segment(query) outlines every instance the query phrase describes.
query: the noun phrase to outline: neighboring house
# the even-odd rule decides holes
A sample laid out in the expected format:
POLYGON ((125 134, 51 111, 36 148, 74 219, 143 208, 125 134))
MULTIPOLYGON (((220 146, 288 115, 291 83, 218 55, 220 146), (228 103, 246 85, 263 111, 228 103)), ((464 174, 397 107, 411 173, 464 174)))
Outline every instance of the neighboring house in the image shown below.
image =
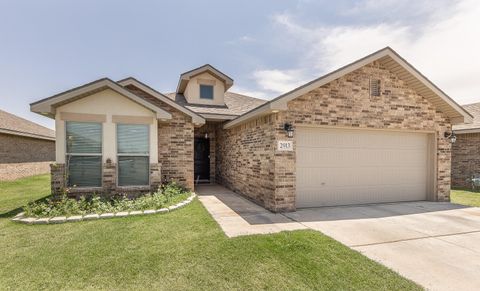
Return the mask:
POLYGON ((473 115, 473 122, 469 124, 458 124, 453 127, 457 139, 452 148, 452 187, 464 188, 472 186, 471 178, 480 178, 480 103, 473 104, 465 105, 462 107, 473 115))
POLYGON ((27 120, 4 111, 0 110, 0 181, 10 180, 33 175, 48 173, 50 170, 49 164, 55 160, 55 135, 54 131, 27 120))
POLYGON ((232 79, 209 64, 181 74, 175 93, 164 95, 135 79, 129 78, 116 82, 109 79, 102 79, 31 104, 31 110, 56 120, 56 165, 52 167, 52 190, 59 193, 64 186, 75 186, 71 193, 96 192, 107 193, 151 191, 164 181, 175 180, 192 189, 197 182, 216 182, 236 191, 272 211, 292 211, 301 207, 422 200, 449 201, 451 144, 448 138, 452 125, 471 121, 472 116, 416 70, 390 48, 385 48, 278 97, 268 102, 228 91, 233 84, 232 79))

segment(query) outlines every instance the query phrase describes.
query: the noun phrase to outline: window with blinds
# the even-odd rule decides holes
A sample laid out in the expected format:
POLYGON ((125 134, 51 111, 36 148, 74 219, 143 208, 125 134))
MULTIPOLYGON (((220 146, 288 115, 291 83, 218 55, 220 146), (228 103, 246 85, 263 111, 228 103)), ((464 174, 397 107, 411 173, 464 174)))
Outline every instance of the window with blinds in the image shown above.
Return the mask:
POLYGON ((117 124, 117 143, 118 177, 118 186, 136 186, 149 185, 149 125, 127 124, 117 124))
POLYGON ((102 124, 101 123, 66 121, 66 160, 68 172, 67 175, 67 183, 69 187, 102 187, 102 124))

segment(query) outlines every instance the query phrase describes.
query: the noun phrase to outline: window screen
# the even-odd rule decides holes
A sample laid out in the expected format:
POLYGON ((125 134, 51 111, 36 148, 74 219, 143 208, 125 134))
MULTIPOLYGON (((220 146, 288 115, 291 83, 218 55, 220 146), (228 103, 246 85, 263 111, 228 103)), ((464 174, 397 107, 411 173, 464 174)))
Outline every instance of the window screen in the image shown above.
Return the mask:
POLYGON ((200 85, 200 98, 203 99, 213 99, 213 86, 211 85, 200 85))
POLYGON ((121 124, 117 124, 117 144, 118 166, 118 186, 149 185, 149 125, 121 124))
POLYGON ((102 183, 102 123, 80 122, 66 121, 66 157, 68 173, 67 174, 68 179, 67 183, 69 187, 100 187, 102 183))

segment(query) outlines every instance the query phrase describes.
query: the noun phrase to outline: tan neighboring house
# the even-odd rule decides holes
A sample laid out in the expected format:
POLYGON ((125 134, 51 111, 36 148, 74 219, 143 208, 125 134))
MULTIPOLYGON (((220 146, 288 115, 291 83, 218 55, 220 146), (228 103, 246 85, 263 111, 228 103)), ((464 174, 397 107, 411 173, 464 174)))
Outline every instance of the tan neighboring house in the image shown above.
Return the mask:
POLYGON ((123 192, 136 193, 154 190, 160 183, 175 180, 193 190, 198 183, 219 183, 275 212, 290 211, 305 207, 422 200, 449 201, 450 189, 451 135, 452 125, 471 122, 472 116, 391 49, 387 47, 269 101, 230 92, 234 80, 209 64, 181 74, 175 93, 163 94, 133 78, 116 81, 101 79, 31 104, 31 111, 56 119, 56 164, 52 166, 52 191, 60 192, 63 187, 75 186, 71 193, 81 194, 94 191, 105 194, 123 192))
POLYGON ((472 178, 480 178, 480 103, 475 103, 462 106, 473 115, 473 122, 469 124, 458 124, 453 127, 456 137, 456 141, 452 148, 452 187, 463 188, 470 188, 472 185, 472 178))
POLYGON ((40 174, 48 173, 50 169, 49 165, 55 160, 55 135, 54 131, 22 118, 4 111, 0 110, 0 181, 13 180, 18 178, 40 174))

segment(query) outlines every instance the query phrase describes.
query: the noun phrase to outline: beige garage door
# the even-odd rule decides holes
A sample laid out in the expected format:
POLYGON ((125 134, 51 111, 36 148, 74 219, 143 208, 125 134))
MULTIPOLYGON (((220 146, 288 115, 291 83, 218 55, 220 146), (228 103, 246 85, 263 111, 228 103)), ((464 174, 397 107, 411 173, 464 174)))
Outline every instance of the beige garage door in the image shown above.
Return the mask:
POLYGON ((297 153, 296 168, 296 195, 297 207, 309 207, 406 201, 426 200, 428 173, 428 135, 421 133, 411 133, 388 131, 332 129, 299 127, 296 131, 296 149, 297 153))

